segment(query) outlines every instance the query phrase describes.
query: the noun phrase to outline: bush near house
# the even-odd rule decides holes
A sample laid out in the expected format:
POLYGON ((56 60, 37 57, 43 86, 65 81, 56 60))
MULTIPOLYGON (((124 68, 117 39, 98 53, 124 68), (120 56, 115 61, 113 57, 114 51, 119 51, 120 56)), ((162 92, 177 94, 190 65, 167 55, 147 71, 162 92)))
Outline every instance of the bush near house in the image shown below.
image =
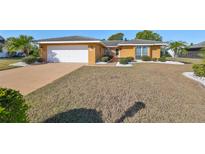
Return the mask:
POLYGON ((193 67, 192 67, 195 75, 201 77, 205 77, 205 64, 194 64, 193 67))
POLYGON ((0 122, 3 123, 7 123, 24 122, 28 122, 27 113, 28 107, 25 103, 25 101, 22 95, 17 91, 11 89, 1 88, 0 89, 0 122))
POLYGON ((151 57, 149 56, 142 56, 142 60, 145 61, 151 61, 151 57))
POLYGON ((152 58, 152 61, 157 61, 159 59, 155 58, 152 58))
POLYGON ((101 58, 101 61, 103 62, 107 62, 111 59, 107 56, 105 56, 101 58))
POLYGON ((129 62, 131 62, 135 59, 132 57, 127 57, 128 61, 129 62))
POLYGON ((38 58, 37 56, 36 61, 40 63, 44 62, 43 58, 39 57, 38 58))
POLYGON ((163 56, 158 59, 160 62, 166 62, 167 61, 165 56, 163 56))
POLYGON ((128 64, 129 60, 129 58, 120 58, 120 62, 119 60, 120 64, 128 64))
POLYGON ((37 61, 37 57, 32 56, 28 56, 24 58, 23 57, 22 61, 28 64, 31 64, 37 61))

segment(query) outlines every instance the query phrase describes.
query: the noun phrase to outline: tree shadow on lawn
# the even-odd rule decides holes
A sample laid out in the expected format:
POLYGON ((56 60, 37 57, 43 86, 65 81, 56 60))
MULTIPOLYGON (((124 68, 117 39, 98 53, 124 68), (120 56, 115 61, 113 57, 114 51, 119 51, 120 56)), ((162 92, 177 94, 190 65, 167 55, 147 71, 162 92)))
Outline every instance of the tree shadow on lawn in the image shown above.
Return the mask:
MULTIPOLYGON (((81 108, 77 109, 73 109, 66 112, 64 112, 57 114, 50 118, 49 118, 43 122, 47 123, 103 123, 102 116, 101 112, 98 112, 94 109, 90 109, 81 108)), ((124 121, 127 117, 132 117, 139 111, 144 108, 145 108, 145 104, 142 102, 135 102, 134 105, 127 109, 119 119, 115 120, 116 123, 120 123, 124 121)))
POLYGON ((44 121, 46 123, 103 123, 101 112, 97 112, 95 109, 91 109, 79 108, 80 109, 75 109, 60 113, 44 121))
POLYGON ((145 107, 145 104, 142 102, 135 102, 134 105, 127 109, 121 117, 114 122, 119 123, 120 123, 124 121, 127 117, 133 117, 136 113, 142 109, 146 108, 145 107))

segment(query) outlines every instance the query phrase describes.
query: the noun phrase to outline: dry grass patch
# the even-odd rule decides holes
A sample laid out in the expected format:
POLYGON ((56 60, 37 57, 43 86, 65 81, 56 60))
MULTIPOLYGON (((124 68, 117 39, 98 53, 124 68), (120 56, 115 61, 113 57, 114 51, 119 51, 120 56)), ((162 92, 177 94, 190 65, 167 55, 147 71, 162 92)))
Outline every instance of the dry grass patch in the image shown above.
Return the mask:
POLYGON ((137 64, 132 68, 100 67, 92 67, 86 66, 79 69, 28 95, 26 98, 30 106, 29 116, 32 122, 205 122, 205 89, 199 84, 182 76, 181 72, 190 71, 191 69, 191 65, 185 65, 181 66, 177 65, 149 64, 137 64), (84 120, 81 119, 85 116, 84 120))

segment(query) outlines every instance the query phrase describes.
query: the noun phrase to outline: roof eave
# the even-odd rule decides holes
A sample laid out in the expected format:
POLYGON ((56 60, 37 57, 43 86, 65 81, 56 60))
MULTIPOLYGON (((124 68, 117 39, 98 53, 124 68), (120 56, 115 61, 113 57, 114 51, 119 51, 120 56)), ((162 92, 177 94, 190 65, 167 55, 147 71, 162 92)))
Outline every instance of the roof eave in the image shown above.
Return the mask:
POLYGON ((107 46, 101 41, 37 41, 38 44, 71 44, 86 43, 98 43, 104 46, 105 47, 107 46))
POLYGON ((163 43, 158 43, 156 44, 118 44, 118 46, 151 46, 156 45, 163 46, 167 46, 169 44, 163 43))

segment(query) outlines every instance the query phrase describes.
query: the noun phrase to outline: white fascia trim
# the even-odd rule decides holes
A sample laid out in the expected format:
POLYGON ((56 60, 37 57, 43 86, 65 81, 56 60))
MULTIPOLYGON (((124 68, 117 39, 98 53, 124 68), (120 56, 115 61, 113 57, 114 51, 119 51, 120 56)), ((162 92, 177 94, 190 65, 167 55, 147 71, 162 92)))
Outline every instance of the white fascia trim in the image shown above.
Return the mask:
POLYGON ((40 41, 37 43, 42 44, 58 44, 71 43, 99 43, 106 47, 106 45, 100 41, 40 41))
POLYGON ((105 46, 108 47, 119 47, 117 46, 105 46))
POLYGON ((164 45, 168 45, 166 44, 118 44, 118 46, 148 46, 159 45, 163 46, 164 45))

